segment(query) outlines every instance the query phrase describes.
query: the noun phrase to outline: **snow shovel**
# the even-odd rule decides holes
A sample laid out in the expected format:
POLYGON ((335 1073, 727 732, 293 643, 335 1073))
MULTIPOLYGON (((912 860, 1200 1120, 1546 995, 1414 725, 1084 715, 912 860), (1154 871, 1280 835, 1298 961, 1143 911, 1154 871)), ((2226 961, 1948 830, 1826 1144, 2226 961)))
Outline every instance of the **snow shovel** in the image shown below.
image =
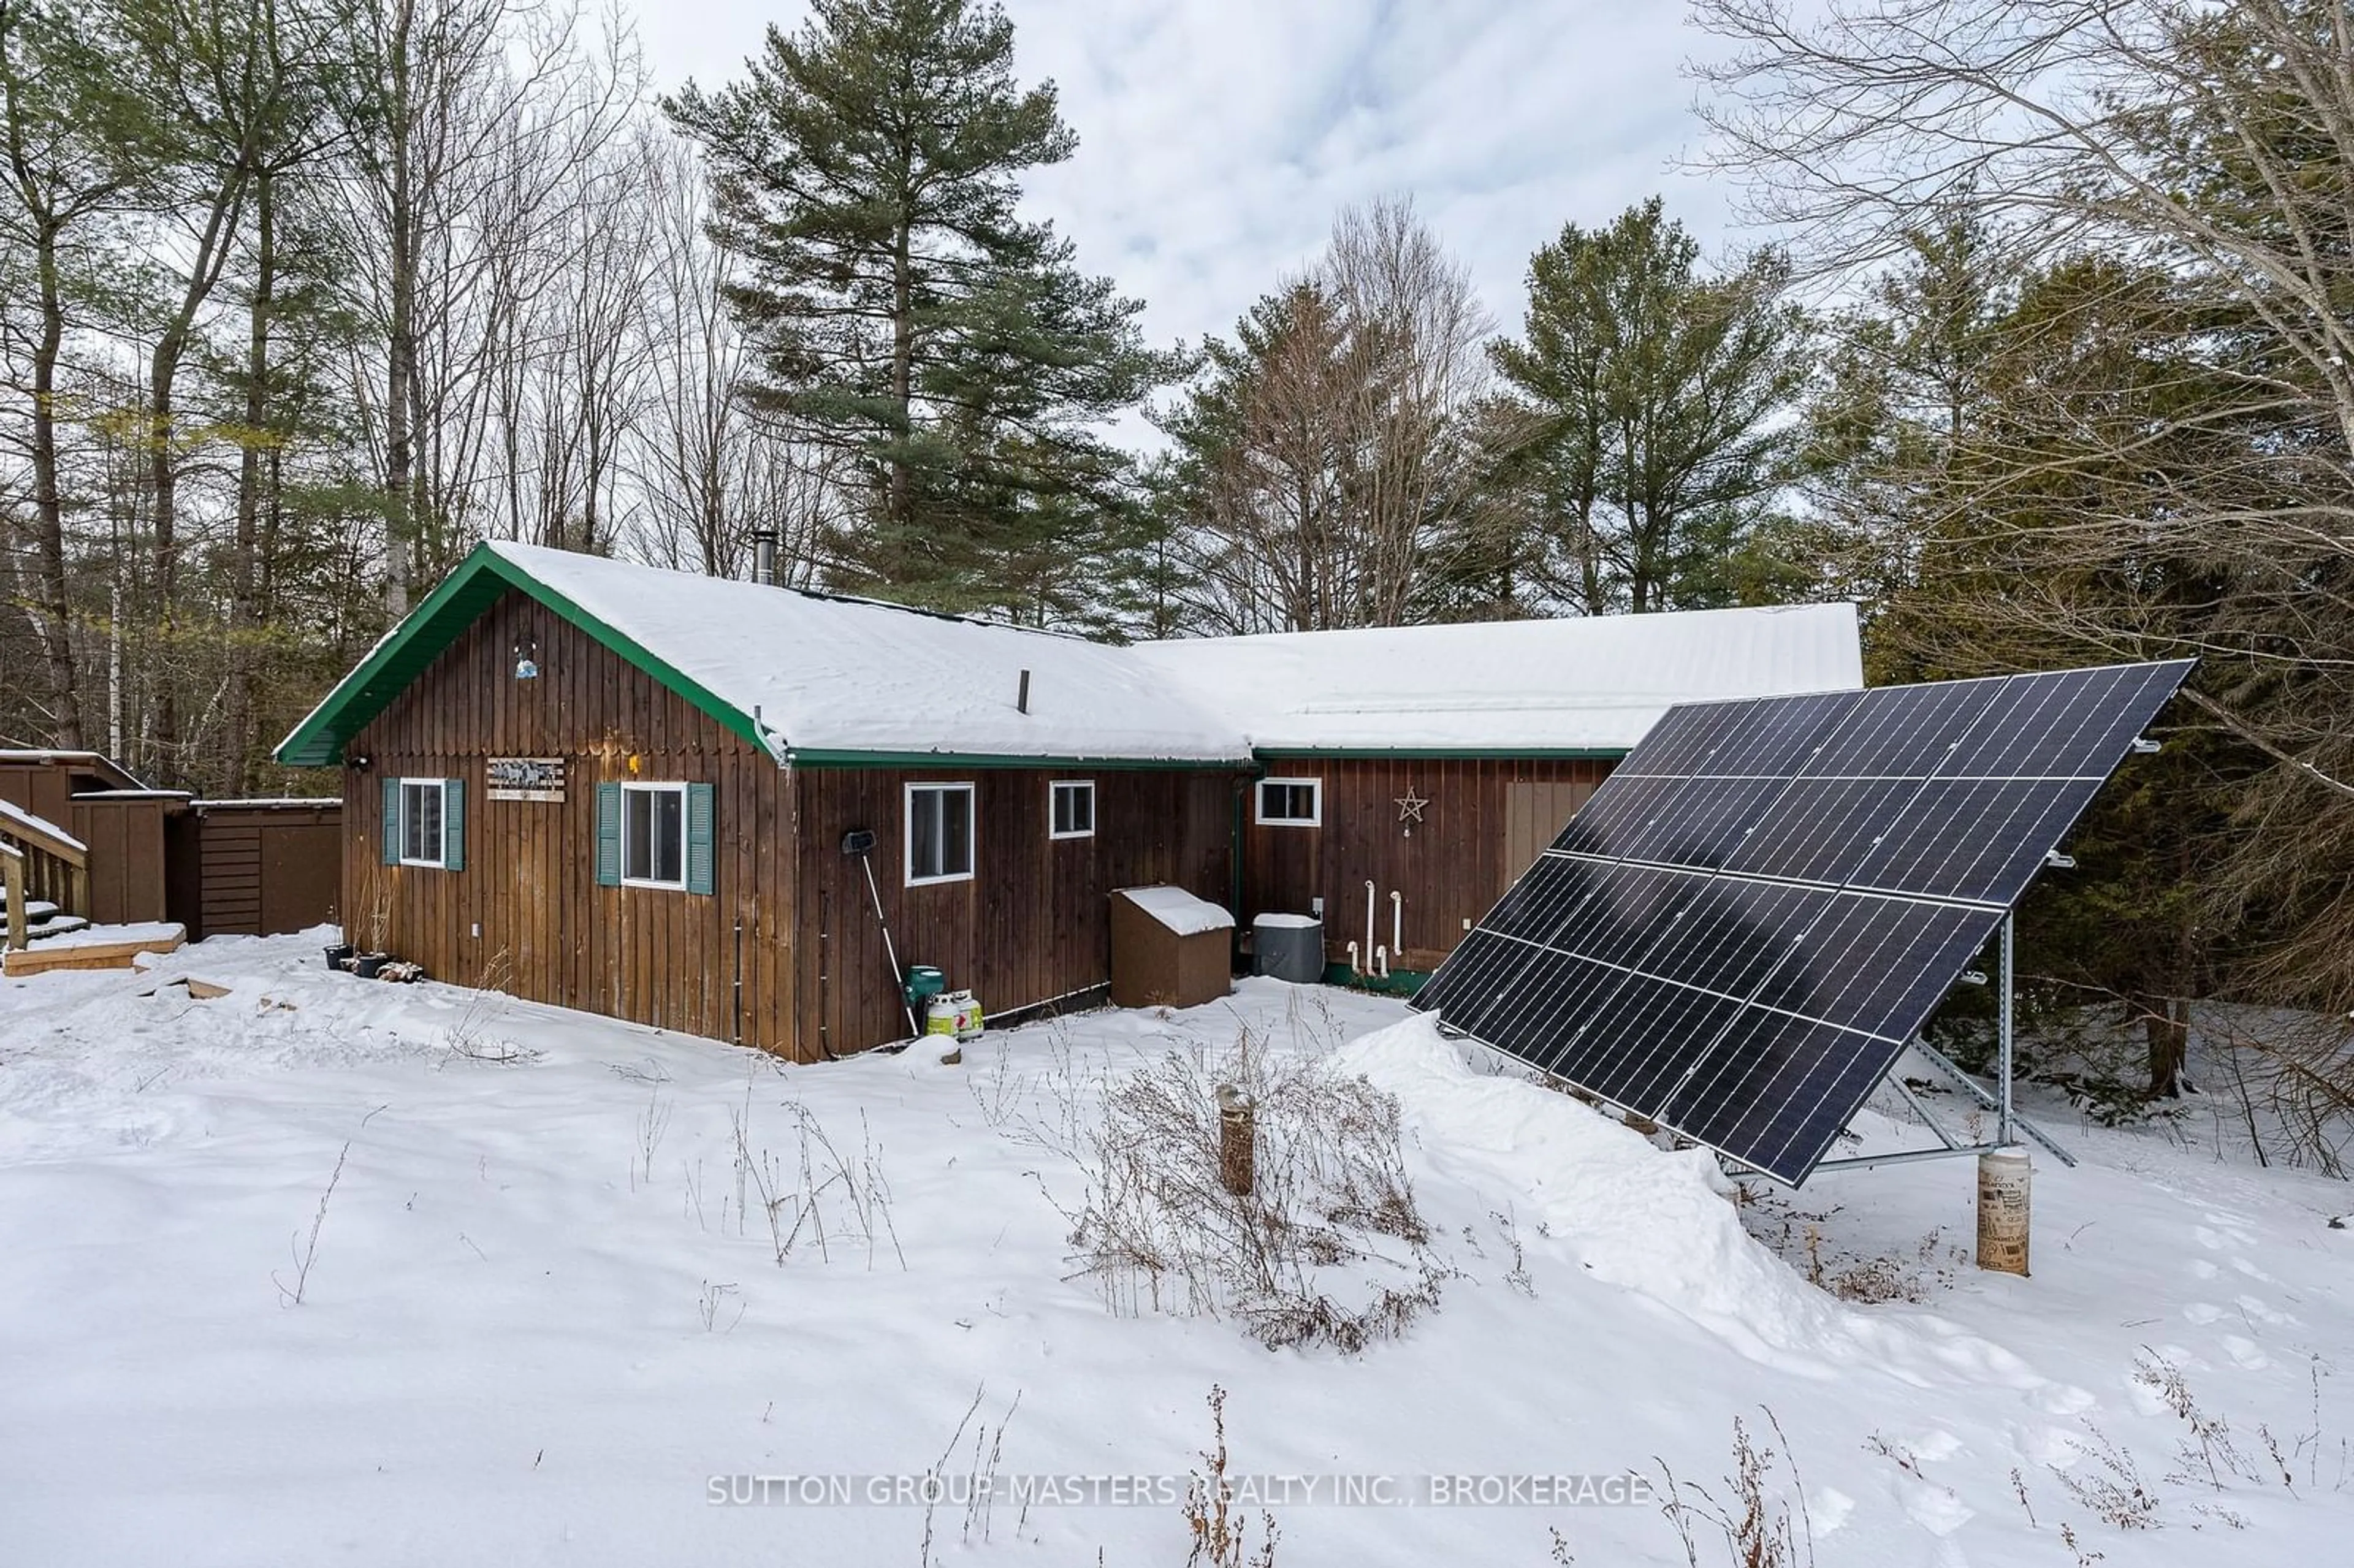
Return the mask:
POLYGON ((875 835, 871 830, 853 830, 845 834, 842 842, 842 853, 858 858, 864 869, 874 909, 881 928, 895 984, 899 989, 911 1040, 921 1035, 912 1003, 907 1001, 905 977, 896 958, 896 950, 880 899, 878 887, 873 873, 869 853, 875 843, 875 835))

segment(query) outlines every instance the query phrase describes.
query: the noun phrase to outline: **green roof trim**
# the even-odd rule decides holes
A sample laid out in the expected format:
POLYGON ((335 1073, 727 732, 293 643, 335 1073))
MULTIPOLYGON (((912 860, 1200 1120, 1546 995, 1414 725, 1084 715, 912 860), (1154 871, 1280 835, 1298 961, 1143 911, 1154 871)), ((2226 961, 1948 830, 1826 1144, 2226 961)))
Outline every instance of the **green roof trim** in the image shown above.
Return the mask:
POLYGON ((1617 760, 1628 755, 1629 747, 1414 747, 1397 748, 1337 747, 1260 747, 1255 754, 1264 762, 1334 759, 1339 760, 1617 760))
POLYGON ((1248 758, 1183 759, 980 754, 970 755, 949 752, 890 752, 787 748, 787 760, 796 768, 822 768, 960 769, 1053 769, 1106 771, 1165 770, 1251 772, 1256 765, 1248 758))
POLYGON ((326 767, 341 763, 347 742, 380 715, 505 591, 520 591, 579 628, 616 655, 684 697, 726 729, 763 749, 770 749, 752 718, 570 600, 481 544, 346 676, 272 753, 281 765, 326 767))

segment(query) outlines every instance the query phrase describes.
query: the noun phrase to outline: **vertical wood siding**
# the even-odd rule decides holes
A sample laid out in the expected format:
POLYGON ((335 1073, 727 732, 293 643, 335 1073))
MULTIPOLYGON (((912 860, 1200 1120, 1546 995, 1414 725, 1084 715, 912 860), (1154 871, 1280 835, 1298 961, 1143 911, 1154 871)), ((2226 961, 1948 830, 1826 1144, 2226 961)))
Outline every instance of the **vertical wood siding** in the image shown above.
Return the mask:
POLYGON ((386 947, 440 979, 473 986, 499 978, 518 996, 724 1040, 737 1033, 736 921, 742 920, 742 1040, 788 1055, 814 1054, 797 1043, 793 1024, 794 928, 788 777, 771 759, 535 602, 512 592, 500 599, 345 748, 368 766, 345 768, 343 895, 345 931, 358 940, 372 885, 390 890, 386 947), (718 849, 713 895, 594 883, 595 785, 630 780, 707 782, 715 787, 718 849), (465 780, 465 869, 454 871, 381 864, 383 779, 403 775, 465 780), (567 771, 563 803, 488 800, 486 757, 563 757, 567 771), (536 646, 537 679, 515 680, 516 646, 536 646))
MULTIPOLYGON (((1320 779, 1323 783, 1320 827, 1259 826, 1254 800, 1246 819, 1242 923, 1263 912, 1309 913, 1313 897, 1323 897, 1328 961, 1346 961, 1348 942, 1364 943, 1367 880, 1374 884, 1374 943, 1388 947, 1393 936, 1392 891, 1402 891, 1405 952, 1390 954, 1392 967, 1427 971, 1458 943, 1467 919, 1476 922, 1527 865, 1511 863, 1516 836, 1511 816, 1513 783, 1575 786, 1554 796, 1566 816, 1609 772, 1607 760, 1275 758, 1265 764, 1268 776, 1320 779), (1399 800, 1410 792, 1427 800, 1419 823, 1402 822, 1399 800)), ((1538 842, 1548 842, 1562 824, 1555 821, 1538 842)))
POLYGON ((861 863, 840 851, 845 833, 865 828, 876 835, 870 862, 899 963, 939 967, 951 989, 971 989, 991 1016, 1107 985, 1109 976, 1109 894, 1118 887, 1168 882, 1223 906, 1232 901, 1234 815, 1241 775, 1209 770, 960 769, 948 766, 927 770, 809 768, 796 775, 801 847, 799 899, 803 916, 799 988, 801 1044, 841 1054, 902 1037, 907 1031, 861 863), (903 886, 905 786, 910 782, 969 782, 975 785, 975 876, 967 882, 903 886), (1096 780, 1097 832, 1089 838, 1050 840, 1049 781, 1089 777, 1096 780))
POLYGON ((114 795, 72 798, 68 811, 55 820, 88 846, 89 907, 81 912, 94 922, 109 924, 154 921, 167 918, 165 839, 167 820, 186 810, 186 798, 175 795, 114 795))
POLYGON ((307 807, 214 802, 187 813, 186 833, 174 838, 173 859, 195 858, 197 869, 188 884, 196 901, 189 916, 192 936, 287 934, 337 918, 340 911, 341 806, 333 801, 307 807))

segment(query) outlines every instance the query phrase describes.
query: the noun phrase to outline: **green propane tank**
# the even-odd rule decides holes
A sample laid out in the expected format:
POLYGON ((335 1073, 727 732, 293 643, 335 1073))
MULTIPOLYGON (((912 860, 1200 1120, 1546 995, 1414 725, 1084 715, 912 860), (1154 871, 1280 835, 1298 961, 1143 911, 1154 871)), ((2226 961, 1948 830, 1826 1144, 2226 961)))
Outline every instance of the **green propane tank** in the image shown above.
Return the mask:
POLYGON ((903 990, 905 999, 910 1007, 923 1007, 928 999, 941 995, 946 989, 944 972, 936 967, 916 964, 907 969, 903 990))

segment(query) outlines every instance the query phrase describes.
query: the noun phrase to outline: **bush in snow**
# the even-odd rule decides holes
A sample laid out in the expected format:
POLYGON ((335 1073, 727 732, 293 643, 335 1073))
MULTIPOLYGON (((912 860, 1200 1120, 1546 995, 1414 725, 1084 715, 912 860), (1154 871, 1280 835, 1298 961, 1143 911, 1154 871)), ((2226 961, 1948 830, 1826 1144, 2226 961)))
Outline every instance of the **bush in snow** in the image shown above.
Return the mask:
POLYGON ((1400 1331, 1437 1302, 1448 1270, 1430 1249, 1431 1230, 1418 1212, 1401 1154, 1399 1110, 1394 1098, 1311 1056, 1273 1053, 1246 1030, 1233 1052, 1172 1051, 1148 1067, 1104 1085, 1100 1117, 1069 1150, 1088 1173, 1087 1199, 1073 1218, 1072 1244, 1081 1273, 1094 1277, 1115 1309, 1234 1317, 1270 1348, 1325 1341, 1350 1352, 1400 1331), (1236 1086, 1255 1104, 1257 1149, 1254 1191, 1239 1197, 1222 1184, 1217 1089, 1236 1086))

